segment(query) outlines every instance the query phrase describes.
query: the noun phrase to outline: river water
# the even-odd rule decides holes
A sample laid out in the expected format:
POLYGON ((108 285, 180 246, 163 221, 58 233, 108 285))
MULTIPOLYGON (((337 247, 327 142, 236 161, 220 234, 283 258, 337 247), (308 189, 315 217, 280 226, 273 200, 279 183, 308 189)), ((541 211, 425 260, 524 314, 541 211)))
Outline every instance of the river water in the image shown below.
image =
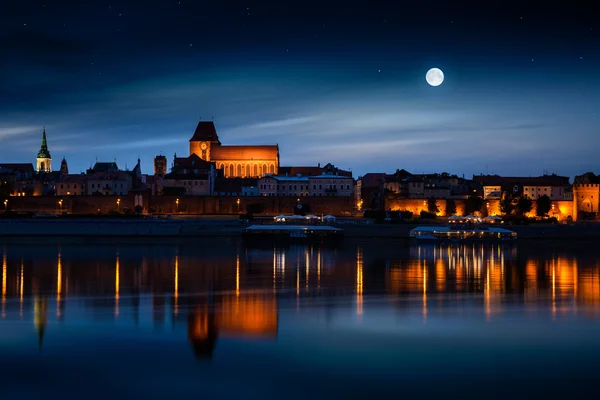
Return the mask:
POLYGON ((587 244, 545 243, 510 245, 408 245, 391 241, 347 241, 339 247, 302 246, 276 247, 270 244, 250 248, 234 239, 206 239, 199 241, 92 241, 78 243, 53 241, 1 242, 0 390, 3 399, 176 398, 302 399, 311 398, 439 398, 536 398, 544 396, 586 397, 594 391, 600 352, 600 249, 587 244))

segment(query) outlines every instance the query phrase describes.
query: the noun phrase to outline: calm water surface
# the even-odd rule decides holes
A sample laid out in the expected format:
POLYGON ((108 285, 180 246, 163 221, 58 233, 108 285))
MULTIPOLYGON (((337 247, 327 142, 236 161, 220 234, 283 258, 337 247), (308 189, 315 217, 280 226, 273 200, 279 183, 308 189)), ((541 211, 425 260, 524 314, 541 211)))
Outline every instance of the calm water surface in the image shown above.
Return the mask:
POLYGON ((443 397, 459 398, 536 398, 544 395, 582 397, 596 391, 597 368, 600 361, 600 249, 583 245, 547 244, 508 246, 490 245, 410 246, 384 241, 347 242, 341 247, 302 246, 249 248, 234 240, 218 239, 205 241, 99 242, 80 244, 64 242, 1 243, 0 387, 3 399, 55 398, 66 399, 114 398, 219 398, 262 399, 443 397))

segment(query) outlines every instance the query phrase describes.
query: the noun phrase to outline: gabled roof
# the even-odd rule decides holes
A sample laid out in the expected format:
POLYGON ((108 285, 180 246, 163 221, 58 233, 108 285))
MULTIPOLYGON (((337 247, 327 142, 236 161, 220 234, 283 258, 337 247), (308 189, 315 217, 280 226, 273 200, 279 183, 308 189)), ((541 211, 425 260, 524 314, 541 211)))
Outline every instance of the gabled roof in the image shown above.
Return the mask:
POLYGON ((27 173, 34 173, 35 171, 33 164, 29 163, 1 163, 0 167, 8 169, 16 172, 27 173))
POLYGON ((360 177, 361 185, 364 188, 371 187, 375 187, 379 188, 381 184, 385 178, 387 174, 383 173, 366 173, 361 179, 360 177))
POLYGON ((205 161, 196 154, 192 154, 187 157, 175 157, 173 163, 173 172, 178 173, 183 173, 184 170, 193 171, 209 171, 214 163, 205 161))
POLYGON ((592 172, 588 172, 582 175, 574 177, 574 184, 600 184, 600 176, 596 175, 592 172))
POLYGON ((221 144, 217 134, 216 129, 212 121, 200 121, 197 126, 195 131, 192 137, 189 141, 203 141, 221 144))
POLYGON ((112 172, 107 172, 99 171, 88 174, 88 180, 128 180, 127 178, 131 179, 131 175, 124 171, 112 172))
POLYGON ((116 162, 96 162, 92 169, 92 171, 97 172, 116 172, 120 171, 120 170, 116 162))

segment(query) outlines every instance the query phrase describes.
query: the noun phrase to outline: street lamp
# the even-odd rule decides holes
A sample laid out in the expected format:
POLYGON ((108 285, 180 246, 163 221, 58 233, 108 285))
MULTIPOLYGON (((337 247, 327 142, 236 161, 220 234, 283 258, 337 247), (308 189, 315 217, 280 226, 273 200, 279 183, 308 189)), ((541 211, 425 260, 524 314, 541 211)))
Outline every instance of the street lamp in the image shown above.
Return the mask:
POLYGON ((179 213, 179 200, 177 197, 176 202, 176 212, 179 213))
POLYGON ((6 198, 3 203, 4 203, 4 208, 6 212, 8 201, 6 198))
POLYGON ((118 198, 116 204, 117 202, 118 212, 120 212, 120 198, 118 198))
POLYGON ((61 198, 58 203, 59 203, 59 209, 62 214, 62 209, 63 201, 61 198))
POLYGON ((238 197, 237 202, 238 213, 240 213, 240 200, 238 197))

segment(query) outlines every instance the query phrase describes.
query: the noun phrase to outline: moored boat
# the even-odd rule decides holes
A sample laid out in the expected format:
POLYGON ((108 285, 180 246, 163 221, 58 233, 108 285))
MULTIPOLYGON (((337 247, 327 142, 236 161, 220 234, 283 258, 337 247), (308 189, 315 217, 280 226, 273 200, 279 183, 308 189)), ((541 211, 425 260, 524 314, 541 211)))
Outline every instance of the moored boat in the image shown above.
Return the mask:
POLYGON ((343 230, 335 227, 316 225, 318 226, 304 225, 251 225, 243 230, 242 233, 245 238, 270 238, 296 240, 312 240, 335 239, 343 236, 343 230))
POLYGON ((415 228, 410 231, 410 237, 422 241, 441 241, 445 240, 458 241, 512 241, 517 239, 517 233, 503 228, 475 225, 473 226, 420 226, 415 228))

